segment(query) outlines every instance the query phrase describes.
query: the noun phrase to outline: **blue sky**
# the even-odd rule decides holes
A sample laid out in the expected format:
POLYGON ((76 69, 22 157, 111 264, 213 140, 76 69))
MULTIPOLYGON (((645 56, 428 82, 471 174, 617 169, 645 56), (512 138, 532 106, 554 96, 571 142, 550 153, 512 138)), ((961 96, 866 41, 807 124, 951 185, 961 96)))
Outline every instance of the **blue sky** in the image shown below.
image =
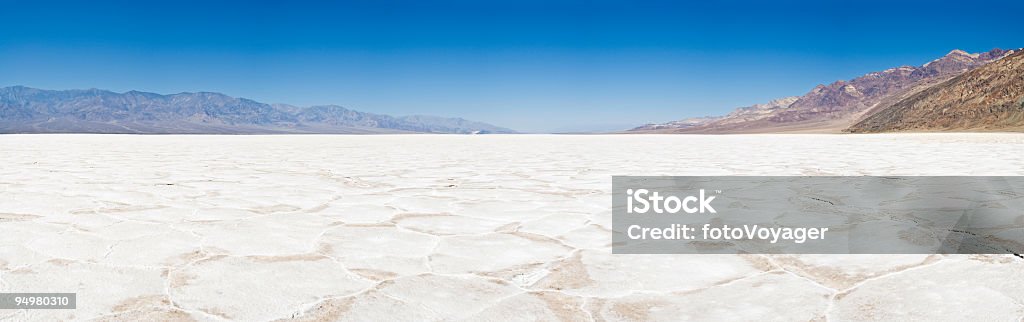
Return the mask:
POLYGON ((619 129, 646 123, 728 112, 733 108, 804 93, 816 85, 900 65, 919 65, 957 48, 972 52, 1023 47, 1024 0, 975 2, 797 1, 768 2, 728 1, 701 3, 622 1, 378 1, 322 2, 282 1, 272 5, 253 2, 176 1, 154 4, 143 1, 95 2, 0 1, 0 86, 21 85, 51 89, 94 88, 159 92, 212 91, 264 101, 298 105, 337 104, 363 111, 400 115, 423 114, 463 117, 534 132, 619 129))

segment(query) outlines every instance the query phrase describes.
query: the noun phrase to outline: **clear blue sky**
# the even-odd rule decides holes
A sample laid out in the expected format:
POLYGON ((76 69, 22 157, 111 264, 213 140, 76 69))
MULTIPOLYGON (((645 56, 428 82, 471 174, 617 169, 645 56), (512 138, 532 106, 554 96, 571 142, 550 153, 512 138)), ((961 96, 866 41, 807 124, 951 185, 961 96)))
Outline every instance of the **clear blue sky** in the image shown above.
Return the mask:
POLYGON ((264 5, 255 2, 169 1, 154 5, 141 1, 64 3, 60 1, 0 1, 0 86, 21 85, 51 89, 94 88, 159 92, 212 91, 264 101, 298 105, 339 104, 358 110, 399 115, 422 114, 463 117, 527 131, 603 130, 702 115, 725 113, 735 107, 806 92, 815 85, 904 64, 920 65, 957 47, 972 52, 1024 46, 1024 1, 942 2, 833 1, 781 2, 722 1, 716 4, 622 1, 360 1, 331 3, 284 1, 264 5))

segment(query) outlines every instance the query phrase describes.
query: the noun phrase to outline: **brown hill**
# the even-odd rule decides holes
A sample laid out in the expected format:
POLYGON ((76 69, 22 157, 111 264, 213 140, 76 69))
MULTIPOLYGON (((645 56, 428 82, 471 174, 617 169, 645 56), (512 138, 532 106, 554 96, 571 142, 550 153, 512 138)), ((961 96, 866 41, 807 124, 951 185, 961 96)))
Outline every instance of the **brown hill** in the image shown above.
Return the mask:
POLYGON ((953 50, 946 55, 920 66, 903 66, 866 74, 850 80, 842 80, 826 85, 819 85, 804 95, 796 98, 780 99, 764 105, 768 108, 740 108, 726 116, 701 118, 698 122, 672 122, 660 124, 650 124, 633 129, 634 132, 691 133, 756 133, 779 132, 838 132, 886 106, 915 94, 920 91, 968 71, 1004 57, 1014 51, 994 49, 988 52, 972 54, 959 50, 953 50))
POLYGON ((850 127, 847 131, 855 133, 901 131, 1019 131, 1024 130, 1024 50, 960 75, 950 80, 928 88, 886 107, 850 127))

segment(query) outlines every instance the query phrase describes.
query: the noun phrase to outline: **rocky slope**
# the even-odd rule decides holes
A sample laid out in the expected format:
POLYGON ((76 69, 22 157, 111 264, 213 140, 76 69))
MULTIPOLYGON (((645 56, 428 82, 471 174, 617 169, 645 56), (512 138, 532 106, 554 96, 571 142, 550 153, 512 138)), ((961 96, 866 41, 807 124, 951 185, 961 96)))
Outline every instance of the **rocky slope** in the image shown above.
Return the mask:
POLYGON ((216 93, 203 92, 166 95, 134 91, 119 93, 97 89, 56 91, 15 86, 0 89, 0 133, 151 133, 155 134, 188 133, 252 134, 259 133, 404 133, 408 132, 443 133, 514 133, 509 129, 463 119, 425 116, 412 116, 398 117, 354 111, 340 106, 317 106, 305 108, 279 104, 272 105, 216 93))
POLYGON ((1013 51, 994 49, 986 53, 972 54, 959 50, 953 50, 946 55, 921 66, 902 66, 868 74, 849 80, 842 80, 826 85, 818 85, 809 92, 796 98, 789 97, 766 104, 738 109, 725 116, 708 118, 706 122, 683 127, 671 123, 644 125, 631 131, 642 131, 693 133, 745 133, 799 131, 840 131, 878 109, 883 103, 911 95, 921 90, 1011 54, 1013 51), (753 108, 757 106, 770 106, 766 108, 753 108))
POLYGON ((975 131, 1012 130, 1024 130, 1024 52, 1019 52, 960 75, 948 81, 928 88, 904 99, 883 108, 849 128, 848 132, 932 131, 964 130, 975 131))

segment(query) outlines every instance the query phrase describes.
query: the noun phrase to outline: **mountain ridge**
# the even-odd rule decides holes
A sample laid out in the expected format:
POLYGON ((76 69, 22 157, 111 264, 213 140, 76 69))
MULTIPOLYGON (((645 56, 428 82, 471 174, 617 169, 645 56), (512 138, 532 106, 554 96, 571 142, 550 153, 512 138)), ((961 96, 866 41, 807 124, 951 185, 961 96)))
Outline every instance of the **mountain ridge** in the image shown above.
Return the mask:
POLYGON ((700 133, 717 134, 740 133, 807 132, 839 132, 875 112, 878 108, 950 79, 966 72, 1020 51, 995 48, 987 52, 971 54, 957 48, 943 56, 916 67, 904 65, 866 74, 847 80, 839 80, 829 84, 820 84, 788 105, 776 104, 770 109, 757 109, 753 107, 766 104, 756 104, 752 106, 737 108, 727 115, 701 118, 700 122, 649 124, 628 130, 629 132, 680 133, 700 133), (749 113, 752 109, 760 113, 749 113))
POLYGON ((146 134, 259 134, 316 133, 333 134, 408 133, 447 133, 466 134, 489 133, 515 133, 515 131, 485 123, 458 118, 416 115, 408 116, 394 116, 356 111, 339 105, 323 105, 300 107, 284 104, 269 104, 215 92, 185 92, 173 94, 161 94, 132 90, 121 93, 99 89, 46 90, 22 86, 0 87, 0 133, 123 133, 146 134))
POLYGON ((848 128, 846 132, 857 133, 891 132, 898 131, 981 131, 1024 130, 1024 50, 967 72, 884 107, 848 128))

